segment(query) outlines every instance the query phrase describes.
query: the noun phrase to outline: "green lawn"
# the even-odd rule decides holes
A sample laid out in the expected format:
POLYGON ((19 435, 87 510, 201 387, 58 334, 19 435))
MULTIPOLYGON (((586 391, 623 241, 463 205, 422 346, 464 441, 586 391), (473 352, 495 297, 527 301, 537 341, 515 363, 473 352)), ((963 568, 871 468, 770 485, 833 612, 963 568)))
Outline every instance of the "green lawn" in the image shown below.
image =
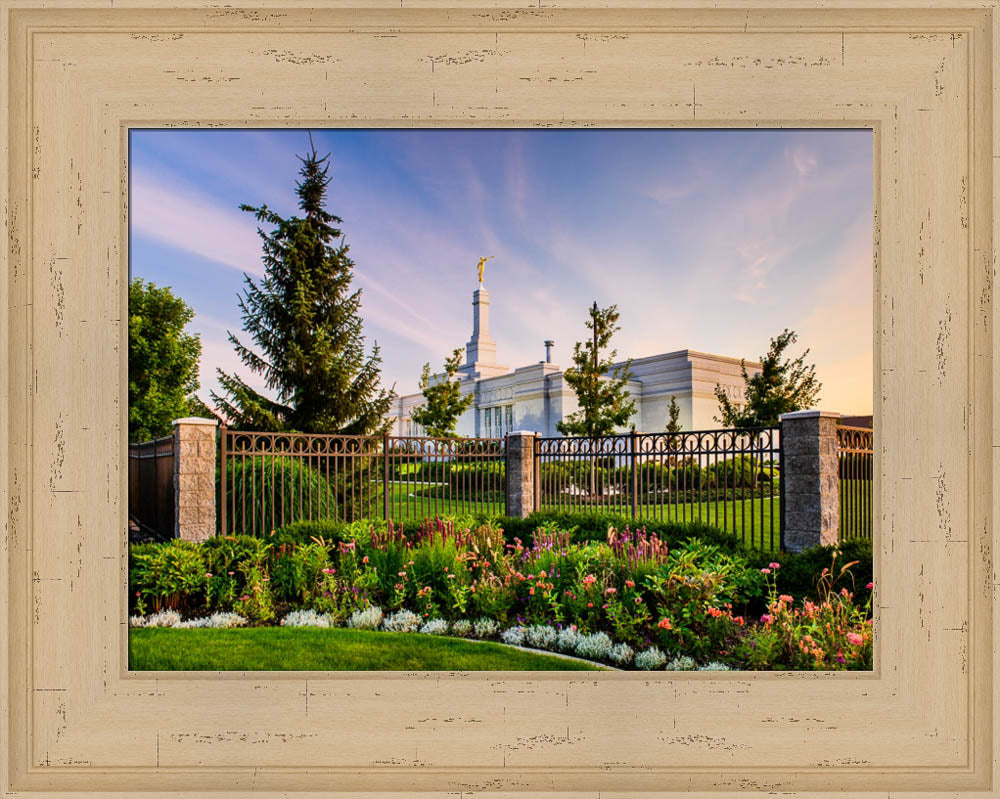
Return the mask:
POLYGON ((531 653, 498 644, 416 634, 375 632, 345 629, 264 627, 243 629, 208 629, 132 628, 129 634, 129 669, 136 671, 162 670, 229 671, 276 671, 280 670, 325 671, 387 670, 394 671, 504 671, 601 670, 597 666, 544 654, 531 653))

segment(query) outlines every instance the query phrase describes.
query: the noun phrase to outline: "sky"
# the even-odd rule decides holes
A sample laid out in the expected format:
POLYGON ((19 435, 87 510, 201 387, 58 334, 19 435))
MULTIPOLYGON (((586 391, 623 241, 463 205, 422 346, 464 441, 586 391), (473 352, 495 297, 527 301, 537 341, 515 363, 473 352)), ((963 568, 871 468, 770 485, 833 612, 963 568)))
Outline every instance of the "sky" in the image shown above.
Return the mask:
MULTIPOLYGON (((381 347, 383 383, 400 394, 415 393, 424 362, 439 371, 447 354, 470 340, 477 260, 491 254, 484 282, 491 299, 490 332, 497 345, 497 362, 515 368, 545 359, 544 340, 554 339, 553 362, 568 368, 574 343, 585 337, 588 306, 618 306, 621 329, 612 342, 621 359, 686 349, 757 360, 786 326, 800 337, 789 353, 795 357, 807 347, 822 387, 817 407, 846 414, 870 414, 873 406, 873 149, 871 130, 311 130, 318 151, 331 154, 327 210, 341 218, 361 299, 367 348, 381 347)), ((196 313, 187 330, 202 337, 201 397, 218 388, 216 368, 238 373, 260 391, 264 384, 241 365, 226 337, 231 330, 246 344, 237 303, 245 273, 256 280, 264 274, 256 220, 238 206, 265 204, 284 217, 297 213, 298 156, 309 147, 306 130, 133 130, 130 149, 130 275, 172 288, 196 313)))

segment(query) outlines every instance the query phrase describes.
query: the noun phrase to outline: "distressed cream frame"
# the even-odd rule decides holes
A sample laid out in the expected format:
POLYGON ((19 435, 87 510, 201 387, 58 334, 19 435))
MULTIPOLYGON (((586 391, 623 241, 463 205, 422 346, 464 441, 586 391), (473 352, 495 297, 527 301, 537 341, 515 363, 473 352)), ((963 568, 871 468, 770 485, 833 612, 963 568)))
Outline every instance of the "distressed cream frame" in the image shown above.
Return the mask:
POLYGON ((874 796, 995 796, 999 786, 995 752, 997 674, 994 553, 998 458, 995 264, 998 58, 995 2, 877 0, 813 3, 657 0, 542 3, 378 0, 206 4, 195 0, 0 0, 3 48, 3 217, 9 239, 0 268, 0 338, 9 358, 0 378, 2 549, 2 748, 4 796, 97 796, 168 791, 185 796, 413 794, 615 796, 671 792, 874 796), (875 351, 877 644, 874 673, 653 674, 385 673, 128 674, 126 666, 125 454, 127 130, 145 126, 865 126, 875 129, 875 351))

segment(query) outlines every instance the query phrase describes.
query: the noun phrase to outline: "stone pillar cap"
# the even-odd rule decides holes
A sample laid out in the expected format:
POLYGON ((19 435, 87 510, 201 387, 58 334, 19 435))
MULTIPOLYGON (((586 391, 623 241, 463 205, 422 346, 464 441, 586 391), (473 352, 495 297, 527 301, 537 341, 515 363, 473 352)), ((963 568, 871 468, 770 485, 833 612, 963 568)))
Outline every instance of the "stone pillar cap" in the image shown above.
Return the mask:
POLYGON ((218 419, 213 419, 198 417, 186 417, 179 419, 173 420, 172 423, 174 426, 182 424, 193 424, 218 426, 218 419))
POLYGON ((781 421, 788 419, 826 418, 841 418, 842 414, 837 412, 818 410, 803 410, 782 414, 779 417, 781 421))
POLYGON ((510 431, 507 435, 529 435, 533 436, 540 435, 536 431, 530 430, 518 430, 514 431, 510 431))

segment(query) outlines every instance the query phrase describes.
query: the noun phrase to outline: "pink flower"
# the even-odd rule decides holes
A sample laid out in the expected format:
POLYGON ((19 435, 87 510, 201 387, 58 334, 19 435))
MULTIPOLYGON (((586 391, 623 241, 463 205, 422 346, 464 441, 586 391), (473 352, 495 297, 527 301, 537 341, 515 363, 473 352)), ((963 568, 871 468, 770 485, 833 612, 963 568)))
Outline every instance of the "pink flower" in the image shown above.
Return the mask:
POLYGON ((780 568, 780 564, 776 562, 771 562, 768 566, 772 569, 776 569, 780 568))
POLYGON ((233 571, 229 571, 226 573, 230 576, 233 576, 234 574, 234 572, 233 571))
POLYGON ((787 603, 793 602, 793 597, 787 594, 779 595, 779 601, 782 602, 789 602, 787 603))
POLYGON ((761 621, 765 624, 770 624, 773 620, 773 616, 765 613, 761 617, 761 621))
POLYGON ((583 583, 585 587, 589 587, 595 583, 597 579, 594 574, 589 574, 583 578, 583 583))
POLYGON ((610 587, 606 589, 605 594, 608 595, 612 595, 616 593, 616 589, 614 587, 610 587))
POLYGON ((213 576, 211 572, 206 572, 205 574, 205 578, 208 579, 212 578, 212 576, 213 576))
POLYGON ((771 569, 764 567, 766 568, 761 568, 760 571, 762 574, 767 575, 771 573, 771 569))
POLYGON ((321 569, 322 573, 329 575, 334 573, 334 569, 330 568, 323 568, 325 569, 321 569))
POLYGON ((873 582, 868 582, 870 583, 867 583, 866 587, 868 590, 872 590, 873 588, 873 582))
POLYGON ((847 638, 850 643, 855 646, 860 645, 863 641, 863 637, 860 635, 852 632, 847 634, 847 638))

